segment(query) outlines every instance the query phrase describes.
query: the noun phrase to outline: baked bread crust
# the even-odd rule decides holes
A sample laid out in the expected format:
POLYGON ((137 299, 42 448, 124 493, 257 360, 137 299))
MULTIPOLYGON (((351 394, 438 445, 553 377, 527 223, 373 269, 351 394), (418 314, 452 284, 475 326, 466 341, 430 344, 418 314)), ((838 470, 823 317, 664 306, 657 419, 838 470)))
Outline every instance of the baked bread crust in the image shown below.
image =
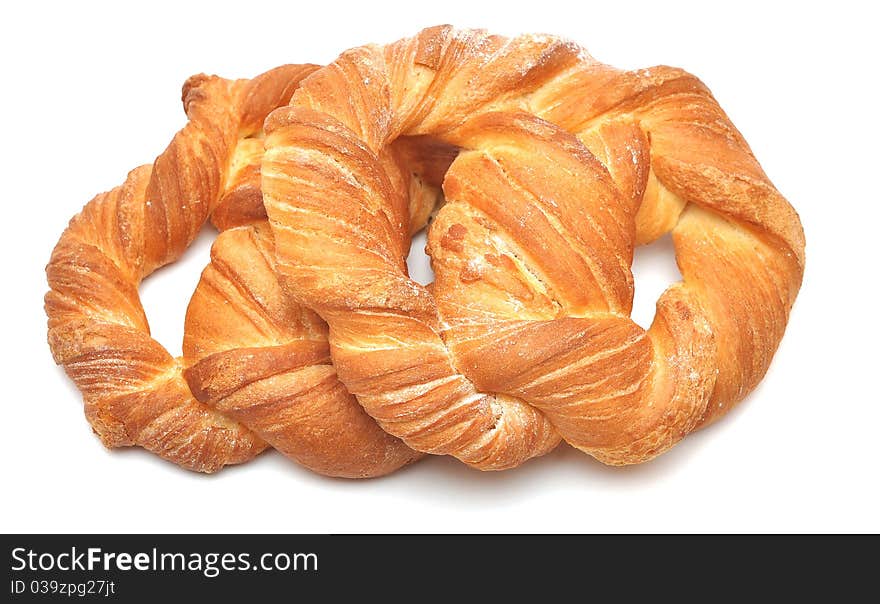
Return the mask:
POLYGON ((382 428, 421 452, 452 455, 479 469, 506 469, 550 450, 562 439, 608 464, 640 463, 664 452, 689 432, 725 414, 760 382, 780 341, 804 271, 804 237, 797 213, 769 181, 743 138, 704 85, 692 75, 669 66, 625 72, 597 62, 578 45, 552 36, 502 37, 440 25, 389 45, 354 48, 309 77, 285 106, 269 115, 261 185, 275 240, 278 268, 290 284, 293 297, 328 321, 331 354, 341 380, 382 428), (462 149, 444 177, 445 203, 430 228, 428 246, 437 281, 427 289, 407 277, 408 214, 379 159, 393 141, 410 136, 432 137, 462 149), (630 320, 633 286, 630 269, 634 246, 671 231, 683 279, 660 296, 654 321, 647 331, 630 320))

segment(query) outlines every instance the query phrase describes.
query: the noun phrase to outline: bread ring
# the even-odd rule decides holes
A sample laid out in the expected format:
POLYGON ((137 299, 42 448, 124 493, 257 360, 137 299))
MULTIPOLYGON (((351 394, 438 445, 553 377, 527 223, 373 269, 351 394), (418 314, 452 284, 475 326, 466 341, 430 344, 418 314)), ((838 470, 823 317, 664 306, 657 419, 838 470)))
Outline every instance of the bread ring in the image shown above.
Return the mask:
MULTIPOLYGON (((335 476, 364 477, 386 474, 418 458, 418 454, 378 428, 337 380, 327 353, 326 328, 317 316, 289 301, 271 267, 271 243, 259 190, 259 163, 262 153, 262 123, 269 111, 287 102, 300 82, 315 66, 283 66, 248 81, 196 76, 186 82, 182 98, 190 121, 153 165, 132 170, 124 185, 95 198, 73 219, 56 246, 46 271, 51 289, 46 298, 50 345, 54 356, 83 393, 87 418, 106 447, 139 445, 187 469, 208 472, 248 460, 270 445, 314 471, 335 476), (175 359, 152 337, 137 292, 139 282, 157 268, 179 258, 209 216, 224 231, 215 243, 211 259, 188 309, 183 358, 175 359)), ((434 205, 428 187, 408 183, 400 173, 397 188, 412 186, 413 215, 428 216, 421 207, 434 205)), ((416 162, 402 150, 387 161, 416 162)))
POLYGON ((502 37, 440 25, 389 45, 355 47, 307 79, 286 106, 269 115, 261 185, 276 247, 278 269, 289 281, 293 296, 328 322, 332 358, 340 378, 382 428, 421 452, 452 455, 478 469, 507 469, 553 448, 561 438, 607 464, 640 463, 662 453, 694 429, 723 415, 760 382, 780 341, 804 271, 804 238, 798 215, 767 178, 742 137, 700 80, 670 66, 627 72, 600 64, 576 44, 550 36, 502 37), (429 229, 429 247, 437 282, 427 289, 407 277, 409 215, 378 158, 396 139, 428 136, 463 149, 444 176, 446 203, 429 229), (660 297, 653 325, 646 331, 631 321, 633 247, 671 230, 682 278, 660 297))

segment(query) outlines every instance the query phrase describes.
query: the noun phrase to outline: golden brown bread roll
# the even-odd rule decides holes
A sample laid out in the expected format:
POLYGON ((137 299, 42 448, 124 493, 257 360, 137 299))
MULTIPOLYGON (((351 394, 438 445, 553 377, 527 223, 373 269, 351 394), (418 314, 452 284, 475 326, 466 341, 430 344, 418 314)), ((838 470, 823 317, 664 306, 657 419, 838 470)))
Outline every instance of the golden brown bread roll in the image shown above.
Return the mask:
MULTIPOLYGON (((378 427, 338 381, 329 359, 325 323, 285 295, 272 267, 272 243, 259 193, 259 163, 262 153, 262 122, 271 110, 287 102, 294 89, 315 66, 283 66, 249 81, 196 76, 184 85, 184 103, 190 121, 153 165, 135 169, 122 186, 96 197, 71 222, 54 250, 46 271, 51 289, 46 298, 50 344, 54 356, 83 392, 87 419, 107 447, 138 445, 188 469, 209 472, 247 460, 270 445, 314 471, 334 476, 363 477, 383 475, 421 456, 378 427), (140 281, 155 269, 179 258, 209 216, 222 229, 233 227, 220 235, 187 313, 183 358, 174 358, 153 339, 136 290, 140 281)), ((391 163, 416 162, 415 150, 390 150, 385 168, 395 173, 395 185, 404 197, 412 193, 413 215, 427 216, 436 192, 391 163)))
POLYGON ((452 455, 479 469, 507 469, 553 448, 561 438, 608 464, 639 463, 662 453, 691 431, 723 415, 753 389, 764 374, 782 335, 804 271, 804 237, 797 214, 767 178, 745 141, 698 78, 669 66, 626 72, 598 63, 577 45, 551 36, 523 36, 511 39, 441 25, 386 46, 366 46, 350 50, 306 79, 286 106, 269 115, 261 185, 275 241, 278 268, 290 284, 290 295, 328 321, 331 353, 339 377, 381 427, 421 452, 452 455), (462 149, 444 177, 445 203, 429 230, 429 247, 436 278, 433 287, 425 288, 406 275, 410 214, 380 158, 396 139, 425 136, 462 149), (629 318, 634 291, 630 268, 635 244, 652 240, 671 230, 682 278, 660 297, 654 322, 646 332, 629 318))

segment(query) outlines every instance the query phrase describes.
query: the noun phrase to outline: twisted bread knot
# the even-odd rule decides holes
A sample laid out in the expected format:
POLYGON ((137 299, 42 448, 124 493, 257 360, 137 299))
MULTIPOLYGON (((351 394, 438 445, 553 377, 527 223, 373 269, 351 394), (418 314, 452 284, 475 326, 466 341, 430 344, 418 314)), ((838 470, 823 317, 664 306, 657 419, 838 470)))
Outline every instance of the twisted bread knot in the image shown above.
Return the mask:
MULTIPOLYGON (((133 170, 122 186, 94 198, 71 222, 55 248, 46 271, 51 289, 45 300, 52 353, 83 393, 87 419, 107 447, 138 445, 188 469, 209 472, 251 459, 269 445, 315 471, 336 476, 359 477, 383 475, 416 459, 420 455, 380 429, 338 381, 330 361, 325 325, 315 314, 291 302, 275 274, 271 234, 266 225, 259 185, 264 119, 271 110, 288 102, 293 91, 315 66, 283 66, 249 81, 195 75, 184 86, 183 98, 189 121, 152 165, 133 170), (222 230, 187 312, 183 358, 175 358, 153 339, 136 290, 140 281, 160 266, 175 261, 190 244, 208 217, 222 230)), ((413 203, 411 214, 424 222, 433 200, 430 189, 397 166, 417 162, 412 145, 384 155, 383 169, 394 175, 394 190, 413 203)))
POLYGON ((682 70, 664 67, 626 73, 597 62, 576 45, 553 37, 525 36, 511 39, 443 26, 384 47, 367 46, 350 50, 303 82, 288 105, 269 115, 261 186, 274 237, 279 271, 289 280, 293 297, 328 321, 331 356, 341 380, 382 428, 421 452, 452 455, 479 469, 503 469, 549 451, 562 439, 609 464, 639 463, 660 454, 695 428, 724 414, 760 381, 781 338, 803 274, 804 240, 798 216, 762 171, 746 143, 703 84, 682 70), (437 281, 427 289, 409 278, 406 270, 408 207, 395 191, 381 157, 395 140, 411 136, 432 138, 462 149, 444 177, 445 203, 430 226, 428 247, 437 281), (646 331, 629 319, 634 289, 630 269, 635 244, 649 241, 671 230, 682 278, 660 297, 653 325, 646 331))

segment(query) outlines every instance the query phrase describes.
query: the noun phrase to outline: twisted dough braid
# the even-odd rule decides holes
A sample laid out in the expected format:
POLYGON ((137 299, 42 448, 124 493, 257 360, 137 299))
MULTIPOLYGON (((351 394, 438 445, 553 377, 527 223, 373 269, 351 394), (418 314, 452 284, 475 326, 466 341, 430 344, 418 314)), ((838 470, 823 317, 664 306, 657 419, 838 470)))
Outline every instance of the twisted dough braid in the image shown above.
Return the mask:
MULTIPOLYGON (((259 164, 262 153, 262 124, 269 111, 286 103, 300 82, 315 66, 283 66, 249 81, 196 75, 184 85, 183 98, 189 121, 154 164, 133 170, 123 185, 92 200, 71 222, 54 250, 46 272, 51 290, 46 297, 50 344, 54 356, 83 392, 86 415, 95 431, 107 447, 138 445, 188 469, 209 472, 250 459, 269 445, 317 472, 337 476, 358 477, 384 475, 420 456, 377 426, 336 379, 329 357, 325 326, 316 315, 293 304, 285 294, 272 268, 272 245, 259 190, 259 164), (137 292, 138 283, 155 269, 179 258, 209 216, 224 232, 219 237, 188 310, 183 358, 175 359, 152 337, 137 292)), ((413 215, 428 215, 420 206, 434 205, 426 187, 406 181, 399 169, 395 188, 412 187, 413 215)), ((414 161, 403 151, 389 154, 385 168, 394 173, 390 161, 414 161)))
POLYGON ((441 26, 384 47, 366 46, 351 50, 307 79, 286 106, 269 115, 261 184, 275 242, 279 271, 291 282, 291 295, 328 321, 331 352, 339 377, 381 427, 419 451, 453 455, 478 469, 506 469, 551 449, 562 439, 608 464, 640 463, 661 453, 694 429, 723 415, 761 380, 781 338, 803 274, 804 240, 797 214, 768 180, 743 138, 702 83, 693 76, 670 66, 624 72, 597 62, 576 45, 547 35, 506 38, 441 26), (445 201, 428 233, 436 282, 428 289, 409 279, 404 265, 409 243, 407 205, 394 194, 380 157, 392 141, 411 136, 430 137, 462 149, 444 177, 445 201), (682 278, 659 298, 655 320, 646 332, 629 318, 633 293, 631 266, 634 244, 649 241, 671 230, 682 278))

